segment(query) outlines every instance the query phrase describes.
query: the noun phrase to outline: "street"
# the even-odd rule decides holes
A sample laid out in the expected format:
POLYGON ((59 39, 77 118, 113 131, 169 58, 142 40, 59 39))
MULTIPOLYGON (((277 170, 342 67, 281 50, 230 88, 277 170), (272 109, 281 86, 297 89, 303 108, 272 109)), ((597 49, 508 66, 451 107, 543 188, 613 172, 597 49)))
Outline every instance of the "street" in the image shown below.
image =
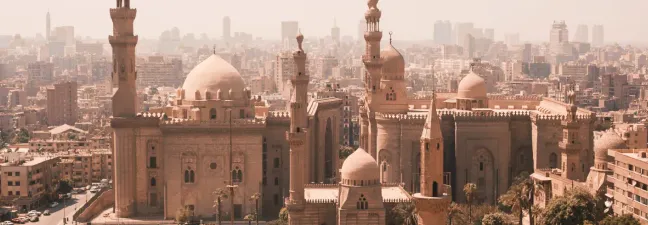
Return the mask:
POLYGON ((38 211, 42 212, 46 210, 50 210, 51 215, 41 215, 38 222, 27 223, 29 224, 56 225, 62 225, 63 221, 64 213, 69 220, 68 224, 70 224, 72 216, 76 210, 86 203, 86 198, 89 199, 95 194, 88 192, 81 194, 76 194, 72 196, 72 199, 68 199, 64 201, 60 201, 58 206, 51 208, 48 207, 43 209, 39 209, 38 211), (63 205, 65 201, 65 211, 63 205))

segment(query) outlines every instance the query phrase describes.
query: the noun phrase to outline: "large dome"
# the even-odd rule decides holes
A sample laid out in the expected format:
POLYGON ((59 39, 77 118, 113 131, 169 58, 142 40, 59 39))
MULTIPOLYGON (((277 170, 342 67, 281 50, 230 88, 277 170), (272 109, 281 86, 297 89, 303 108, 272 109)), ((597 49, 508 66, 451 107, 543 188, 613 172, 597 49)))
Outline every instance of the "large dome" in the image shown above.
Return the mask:
POLYGON ((487 97, 487 90, 485 80, 478 75, 473 71, 469 71, 471 72, 461 80, 458 86, 457 98, 480 99, 487 97))
POLYGON ((224 93, 229 93, 230 88, 232 90, 234 97, 241 96, 243 91, 246 86, 239 72, 230 64, 219 56, 214 54, 196 66, 187 76, 182 87, 185 91, 185 99, 190 100, 195 100, 195 95, 196 91, 199 91, 201 96, 205 97, 205 92, 209 91, 214 98, 219 90, 224 93))
POLYGON ((383 76, 399 76, 397 77, 387 77, 384 79, 403 79, 405 68, 405 61, 402 55, 394 46, 390 44, 389 46, 380 52, 383 64, 382 66, 383 76))
POLYGON ((380 171, 378 166, 374 158, 364 150, 360 148, 353 153, 347 157, 342 166, 341 170, 341 175, 342 179, 351 180, 380 180, 380 171))
POLYGON ((610 129, 602 134, 599 138, 594 141, 594 153, 596 159, 606 160, 608 156, 608 149, 623 149, 627 147, 625 142, 620 135, 615 132, 614 130, 610 129))

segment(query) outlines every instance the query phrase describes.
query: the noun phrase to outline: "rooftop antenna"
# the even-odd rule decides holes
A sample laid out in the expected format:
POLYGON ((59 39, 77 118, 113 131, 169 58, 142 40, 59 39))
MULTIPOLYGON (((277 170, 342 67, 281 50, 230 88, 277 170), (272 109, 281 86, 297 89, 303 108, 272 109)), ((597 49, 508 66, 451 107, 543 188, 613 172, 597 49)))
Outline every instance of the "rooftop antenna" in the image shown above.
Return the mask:
POLYGON ((393 32, 391 31, 389 32, 390 40, 389 38, 390 44, 391 46, 392 43, 392 36, 393 32))
POLYGON ((216 44, 214 44, 213 47, 213 54, 216 54, 216 44))

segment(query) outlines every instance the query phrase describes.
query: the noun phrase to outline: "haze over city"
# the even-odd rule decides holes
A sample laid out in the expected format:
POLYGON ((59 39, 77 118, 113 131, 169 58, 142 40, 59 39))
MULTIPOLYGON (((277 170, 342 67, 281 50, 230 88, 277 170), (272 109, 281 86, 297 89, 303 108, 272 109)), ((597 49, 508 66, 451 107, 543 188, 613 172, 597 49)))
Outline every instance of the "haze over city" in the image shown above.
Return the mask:
MULTIPOLYGON (((570 29, 579 24, 600 24, 606 27, 606 41, 623 43, 632 42, 643 42, 648 34, 648 21, 639 18, 644 13, 643 9, 648 8, 648 2, 640 0, 609 1, 605 0, 575 0, 571 1, 557 0, 531 1, 505 0, 478 1, 466 0, 385 0, 380 2, 384 9, 384 21, 381 28, 386 31, 393 31, 397 40, 415 40, 432 39, 432 25, 435 20, 449 20, 453 22, 473 22, 476 26, 496 29, 496 39, 503 39, 505 33, 519 33, 522 40, 537 42, 546 42, 548 26, 553 20, 565 20, 570 29)), ((271 40, 279 40, 280 21, 296 20, 307 36, 325 36, 332 25, 335 17, 343 35, 356 36, 357 23, 363 16, 353 12, 362 11, 366 6, 365 0, 329 0, 325 1, 307 0, 279 0, 273 1, 251 0, 230 1, 218 0, 137 0, 132 3, 134 7, 145 9, 140 11, 135 25, 139 35, 144 38, 158 38, 161 32, 172 27, 178 27, 182 33, 206 33, 211 37, 221 37, 221 19, 228 15, 232 20, 232 31, 249 33, 256 36, 271 40)), ((104 38, 111 21, 105 15, 104 9, 115 3, 111 0, 66 0, 62 1, 42 0, 11 1, 11 7, 0 7, 0 34, 20 34, 31 37, 37 33, 43 34, 43 24, 44 16, 48 9, 51 13, 53 26, 75 26, 77 33, 83 37, 104 38)))
POLYGON ((69 224, 142 225, 176 224, 181 225, 261 224, 266 225, 636 225, 648 223, 648 21, 641 19, 648 4, 645 0, 535 0, 321 0, 18 0, 0 2, 0 87, 0 224, 65 225, 69 224))

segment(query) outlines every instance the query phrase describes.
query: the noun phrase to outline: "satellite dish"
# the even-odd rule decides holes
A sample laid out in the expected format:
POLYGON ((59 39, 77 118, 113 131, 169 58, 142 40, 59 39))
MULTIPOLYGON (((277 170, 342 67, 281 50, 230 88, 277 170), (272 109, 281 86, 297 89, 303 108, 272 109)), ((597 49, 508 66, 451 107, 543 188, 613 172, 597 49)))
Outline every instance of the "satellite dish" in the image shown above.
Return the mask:
POLYGON ((637 181, 633 180, 632 183, 633 186, 636 186, 637 185, 637 181))
POLYGON ((605 201, 604 203, 607 208, 608 208, 612 206, 612 202, 610 201, 605 201))
POLYGON ((604 211, 604 213, 608 213, 609 212, 609 208, 606 208, 604 211))

